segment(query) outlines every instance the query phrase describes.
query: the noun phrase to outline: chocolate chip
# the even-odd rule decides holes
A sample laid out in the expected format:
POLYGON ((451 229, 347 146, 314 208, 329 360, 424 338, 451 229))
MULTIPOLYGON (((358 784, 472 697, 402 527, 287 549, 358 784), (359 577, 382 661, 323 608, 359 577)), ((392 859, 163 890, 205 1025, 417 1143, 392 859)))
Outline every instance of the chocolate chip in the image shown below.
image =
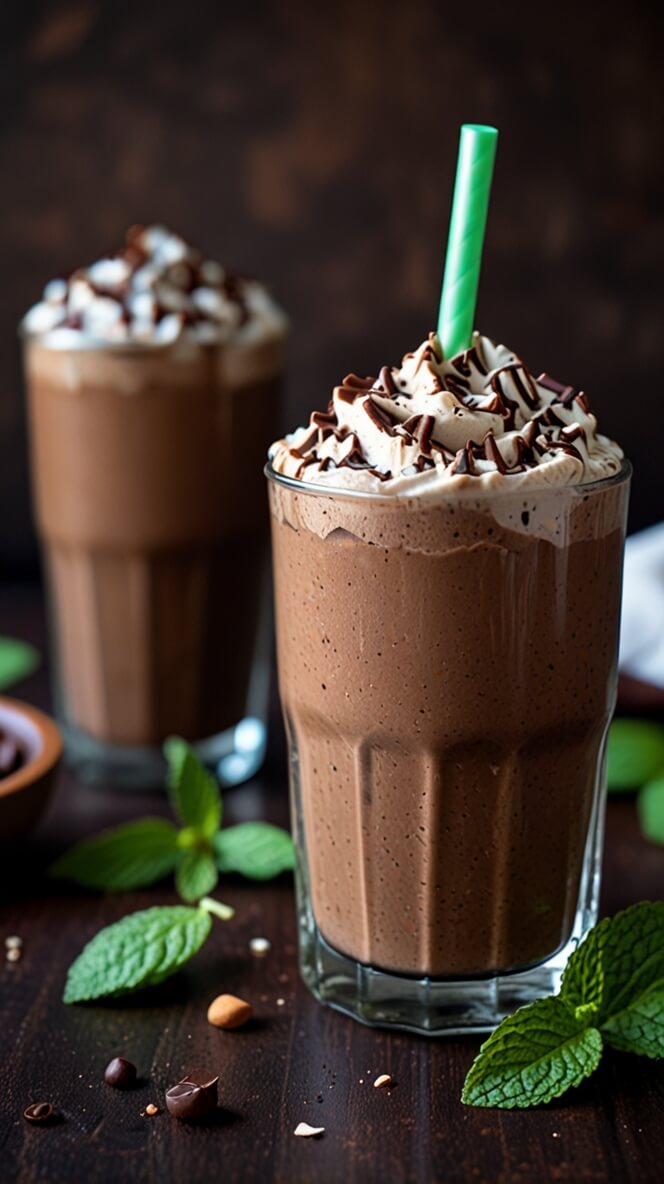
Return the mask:
POLYGON ((132 1063, 122 1057, 115 1057, 107 1066, 104 1075, 104 1079, 107 1084, 119 1089, 125 1089, 133 1087, 136 1082, 137 1073, 136 1068, 132 1063))
POLYGON ((166 1094, 166 1106, 172 1116, 183 1121, 200 1121, 210 1116, 217 1107, 217 1094, 218 1076, 212 1076, 204 1070, 195 1069, 188 1072, 182 1080, 168 1090, 166 1094))
POLYGON ((52 1104, 44 1102, 32 1104, 25 1109, 23 1116, 25 1120, 34 1124, 39 1124, 44 1125, 50 1122, 54 1118, 55 1112, 52 1104))

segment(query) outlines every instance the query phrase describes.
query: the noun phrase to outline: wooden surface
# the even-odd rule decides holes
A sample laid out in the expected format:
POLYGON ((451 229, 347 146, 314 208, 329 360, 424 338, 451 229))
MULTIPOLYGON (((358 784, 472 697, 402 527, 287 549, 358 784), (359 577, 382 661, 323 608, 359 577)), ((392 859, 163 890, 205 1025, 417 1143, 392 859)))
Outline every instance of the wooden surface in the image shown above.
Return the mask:
POLYGON ((119 242, 127 224, 149 220, 165 221, 223 262, 269 281, 292 318, 292 346, 283 427, 294 427, 351 370, 367 375, 420 343, 436 316, 460 122, 492 122, 501 129, 478 307, 477 325, 522 354, 530 366, 587 389, 605 432, 618 438, 637 468, 631 503, 632 530, 662 516, 660 466, 650 427, 660 421, 664 250, 664 88, 661 83, 664 23, 653 0, 597 6, 570 0, 535 7, 530 0, 475 0, 473 7, 436 0, 326 0, 262 0, 233 4, 210 0, 160 0, 160 4, 121 0, 6 0, 0 7, 0 163, 2 171, 0 246, 5 281, 0 290, 0 568, 35 563, 28 507, 23 403, 16 324, 48 279, 94 259, 119 242))
MULTIPOLYGON (((96 930, 134 908, 175 901, 169 886, 108 898, 76 891, 44 878, 46 863, 70 840, 130 816, 164 811, 163 799, 84 788, 63 772, 52 808, 31 845, 4 858, 1 938, 15 932, 25 940, 22 961, 0 968, 0 1179, 3 1184, 158 1184, 424 1184, 476 1181, 491 1184, 531 1184, 599 1182, 646 1184, 660 1180, 664 1158, 664 1065, 607 1052, 597 1076, 557 1104, 532 1112, 515 1113, 466 1109, 458 1102, 462 1081, 480 1042, 474 1039, 426 1040, 368 1029, 319 1006, 300 983, 297 972, 292 888, 287 879, 263 886, 226 880, 216 894, 237 908, 233 922, 215 925, 206 947, 184 971, 149 994, 98 1006, 64 1007, 61 997, 66 967, 96 930), (162 1112, 152 1119, 140 1115, 149 1101, 163 1107, 164 1090, 196 1063, 220 1073, 219 1121, 203 1129, 186 1128, 162 1112), (221 990, 252 1000, 257 1018, 247 1029, 231 1033, 218 1032, 206 1022, 206 1004, 221 990), (103 1067, 116 1054, 134 1060, 144 1081, 136 1090, 120 1094, 102 1083, 103 1067), (29 1102, 51 1100, 63 1118, 52 1128, 30 1128, 21 1115, 29 1102), (302 1120, 327 1128, 320 1140, 295 1139, 293 1129, 302 1120), (253 958, 248 947, 253 936, 267 936, 273 945, 266 959, 253 958), (398 1083, 392 1091, 373 1089, 373 1078, 385 1071, 398 1083)), ((664 853, 641 840, 631 800, 610 802, 603 900, 605 912, 661 894, 664 853)), ((274 745, 266 776, 225 796, 226 819, 286 818, 285 780, 279 745, 274 745)), ((0 592, 0 631, 44 641, 38 593, 27 587, 0 592)), ((45 671, 20 687, 21 696, 43 705, 47 699, 45 671)))

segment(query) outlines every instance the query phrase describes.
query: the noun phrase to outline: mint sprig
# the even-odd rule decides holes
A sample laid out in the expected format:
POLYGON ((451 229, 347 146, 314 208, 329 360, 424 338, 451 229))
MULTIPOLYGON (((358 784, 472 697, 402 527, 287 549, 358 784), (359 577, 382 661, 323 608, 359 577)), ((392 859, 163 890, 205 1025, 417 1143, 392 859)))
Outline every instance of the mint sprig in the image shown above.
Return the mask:
POLYGON ((626 718, 616 718, 609 729, 607 745, 607 779, 609 792, 621 792, 637 790, 650 781, 664 774, 664 727, 650 720, 626 718))
POLYGON ((267 880, 294 868, 294 856, 291 836, 283 830, 270 824, 261 822, 249 822, 229 827, 218 832, 213 841, 213 845, 218 867, 221 872, 234 873, 256 880, 267 880))
POLYGON ((604 1045, 653 1058, 664 1058, 664 902, 642 902, 596 925, 570 957, 558 995, 527 1005, 505 1019, 482 1046, 467 1076, 461 1100, 468 1105, 508 1108, 536 1106, 559 1096, 591 1074, 598 1065, 604 1045))
POLYGON ((176 868, 175 882, 178 893, 185 901, 194 902, 207 895, 214 890, 218 877, 218 871, 213 855, 206 851, 191 850, 185 853, 176 868))
POLYGON ((166 743, 169 797, 180 828, 169 821, 157 818, 141 819, 101 833, 76 845, 59 858, 50 870, 54 876, 69 879, 86 887, 115 892, 147 886, 174 872, 176 888, 183 901, 192 903, 214 891, 219 873, 236 873, 255 880, 267 880, 294 866, 292 838, 286 831, 263 822, 252 822, 221 829, 222 805, 218 784, 184 740, 173 736, 166 743))
POLYGON ((644 785, 637 798, 637 807, 642 833, 647 840, 653 843, 664 845, 664 769, 659 777, 644 785))
POLYGON ((203 766, 187 743, 179 737, 171 737, 165 742, 164 751, 169 764, 168 785, 171 803, 183 826, 192 828, 201 838, 211 840, 221 825, 222 808, 219 787, 213 775, 203 766))
POLYGON ((203 906, 196 908, 175 906, 151 908, 131 914, 102 930, 88 943, 69 969, 63 998, 65 1003, 77 1003, 105 997, 114 997, 158 984, 181 968, 203 945, 209 934, 212 923, 209 909, 203 906))
POLYGON ((40 663, 40 654, 31 644, 18 639, 2 636, 0 640, 0 692, 4 692, 16 683, 25 679, 37 669, 40 663))
POLYGON ((100 833, 91 839, 85 840, 69 850, 52 865, 51 874, 56 877, 70 879, 86 887, 116 892, 130 890, 149 885, 161 879, 174 870, 180 856, 178 845, 178 832, 173 824, 161 818, 145 818, 100 833))
POLYGON ((505 1108, 528 1107, 548 1102, 579 1083, 597 1068, 602 1054, 602 1037, 595 1027, 588 1026, 557 996, 542 999, 523 1007, 505 1019, 483 1045, 464 1082, 462 1101, 468 1105, 505 1108))
POLYGON ((583 1003, 594 1003, 596 1010, 596 1021, 606 1041, 614 1047, 650 1057, 664 1057, 664 902, 642 903, 598 923, 572 956, 563 976, 560 995, 569 1006, 576 1007, 583 1003))

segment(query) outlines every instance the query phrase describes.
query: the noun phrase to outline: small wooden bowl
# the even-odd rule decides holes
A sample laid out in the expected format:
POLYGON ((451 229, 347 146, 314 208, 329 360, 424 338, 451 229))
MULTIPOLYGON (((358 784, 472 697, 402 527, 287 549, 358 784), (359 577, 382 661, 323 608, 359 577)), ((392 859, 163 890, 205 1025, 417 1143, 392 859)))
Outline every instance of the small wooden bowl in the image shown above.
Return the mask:
POLYGON ((37 823, 49 800, 54 780, 54 775, 61 758, 63 746, 60 733, 54 722, 42 712, 31 706, 8 697, 0 696, 0 729, 17 740, 26 756, 25 764, 8 776, 0 778, 0 846, 6 846, 25 836, 37 823))

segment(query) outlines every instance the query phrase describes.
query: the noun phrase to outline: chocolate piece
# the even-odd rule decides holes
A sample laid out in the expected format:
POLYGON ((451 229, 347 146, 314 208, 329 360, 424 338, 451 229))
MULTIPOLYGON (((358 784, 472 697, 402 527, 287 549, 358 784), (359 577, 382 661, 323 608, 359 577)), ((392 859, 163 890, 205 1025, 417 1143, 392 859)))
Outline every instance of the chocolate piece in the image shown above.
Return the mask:
POLYGON ((135 1065, 123 1057, 115 1057, 107 1066, 104 1075, 104 1081, 109 1085, 119 1089, 125 1089, 130 1088, 135 1085, 136 1081, 137 1073, 135 1065))
POLYGON ((370 418, 379 431, 387 432, 388 435, 394 436, 395 432, 395 426, 399 421, 397 417, 393 416, 384 408, 376 403, 370 395, 363 405, 363 409, 370 418))
POLYGON ((491 461, 495 466, 497 471, 502 474, 508 473, 509 469, 498 446, 493 432, 489 431, 486 435, 483 441, 483 448, 486 459, 491 461))
POLYGON ((45 1125, 52 1121, 55 1116, 55 1112, 52 1103, 42 1102, 40 1103, 34 1103, 28 1106, 24 1111, 23 1116, 25 1120, 33 1124, 40 1125, 45 1125))
POLYGON ((218 1076, 214 1076, 201 1069, 193 1069, 187 1073, 183 1079, 166 1092, 166 1106, 172 1116, 182 1121, 200 1121, 210 1116, 217 1107, 217 1096, 218 1076))
POLYGON ((558 401, 565 403, 570 402, 578 393, 577 389, 570 385, 562 383, 554 379, 544 371, 537 379, 538 385, 558 395, 558 401))
POLYGON ((388 395, 393 396, 397 393, 390 366, 385 365, 380 369, 379 382, 388 395))

